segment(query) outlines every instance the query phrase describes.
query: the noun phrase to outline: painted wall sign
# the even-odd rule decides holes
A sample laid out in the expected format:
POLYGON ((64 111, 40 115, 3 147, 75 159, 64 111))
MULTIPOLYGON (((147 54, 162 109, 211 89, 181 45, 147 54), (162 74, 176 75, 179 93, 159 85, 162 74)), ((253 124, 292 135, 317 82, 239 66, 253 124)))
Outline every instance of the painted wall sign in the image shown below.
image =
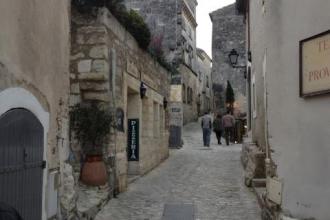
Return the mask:
POLYGON ((170 94, 170 101, 173 102, 182 102, 182 86, 180 85, 171 85, 170 94))
POLYGON ((132 60, 128 59, 127 62, 127 72, 131 74, 137 78, 140 76, 139 71, 136 65, 132 60))
POLYGON ((139 161, 139 119, 128 119, 128 146, 127 153, 128 161, 139 161))
POLYGON ((323 94, 330 93, 330 30, 325 32, 301 41, 300 42, 300 96, 305 97, 323 94))
POLYGON ((174 126, 182 127, 183 125, 183 107, 181 102, 170 102, 169 106, 170 112, 169 125, 174 126))
POLYGON ((116 123, 116 127, 118 131, 124 132, 124 117, 125 115, 123 109, 119 108, 117 108, 116 111, 116 118, 117 122, 116 123))

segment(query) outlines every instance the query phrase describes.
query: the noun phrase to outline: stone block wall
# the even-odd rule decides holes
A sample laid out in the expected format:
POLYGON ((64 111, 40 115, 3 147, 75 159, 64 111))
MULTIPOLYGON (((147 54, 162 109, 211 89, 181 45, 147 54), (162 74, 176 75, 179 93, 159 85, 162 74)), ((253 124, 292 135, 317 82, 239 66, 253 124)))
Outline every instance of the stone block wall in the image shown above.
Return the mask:
MULTIPOLYGON (((184 69, 181 73, 182 77, 182 83, 186 84, 190 84, 190 81, 194 81, 196 77, 193 72, 196 72, 197 63, 196 40, 196 11, 197 1, 193 0, 169 0, 165 1, 153 0, 124 0, 125 4, 128 9, 132 9, 138 12, 145 20, 150 30, 153 37, 162 37, 163 41, 163 49, 166 59, 177 66, 180 72, 180 65, 187 65, 191 69, 190 74, 186 74, 188 70, 184 69)), ((196 102, 191 105, 187 105, 183 108, 186 118, 186 122, 191 122, 197 114, 197 106, 195 109, 196 102)), ((198 92, 196 86, 192 86, 194 95, 198 92)), ((196 101, 195 96, 192 101, 196 101)))
POLYGON ((197 120, 198 116, 197 106, 198 98, 198 93, 199 89, 198 88, 199 84, 197 74, 185 65, 180 65, 180 72, 182 75, 182 81, 184 84, 185 90, 184 95, 187 98, 183 99, 187 101, 183 102, 183 123, 184 125, 190 122, 195 121, 197 120), (193 89, 192 90, 192 94, 190 94, 191 98, 191 103, 188 103, 189 96, 188 89, 189 88, 193 89))
POLYGON ((197 65, 198 69, 198 77, 199 81, 198 86, 198 91, 199 104, 200 106, 198 110, 199 114, 199 115, 203 115, 205 111, 211 110, 213 107, 213 103, 212 82, 211 70, 212 66, 212 61, 211 59, 205 51, 199 48, 198 49, 197 51, 198 53, 197 65))
POLYGON ((93 16, 79 13, 73 10, 72 17, 72 42, 71 73, 71 106, 82 101, 93 100, 97 100, 109 106, 113 109, 122 109, 124 113, 124 131, 112 131, 110 141, 108 145, 108 156, 116 156, 116 165, 110 169, 115 169, 116 175, 116 189, 121 192, 127 189, 127 180, 130 170, 133 165, 128 162, 127 155, 127 118, 140 118, 140 160, 133 166, 136 170, 135 174, 144 174, 156 166, 162 161, 168 157, 168 114, 163 107, 163 98, 169 96, 169 86, 170 74, 161 66, 146 52, 140 48, 135 40, 106 8, 99 9, 97 14, 93 16), (142 81, 147 88, 146 98, 140 99, 140 85, 142 81), (161 114, 163 117, 163 129, 161 129, 160 120, 153 120, 160 117, 161 114), (153 131, 157 126, 159 133, 156 137, 153 131))
MULTIPOLYGON (((231 50, 234 49, 239 53, 238 65, 246 65, 245 54, 245 28, 244 17, 236 12, 235 4, 230 5, 215 11, 210 14, 213 25, 212 48, 213 63, 212 68, 212 77, 213 83, 222 85, 225 91, 227 80, 229 80, 234 90, 236 98, 241 111, 245 112, 247 111, 246 102, 246 83, 244 77, 244 70, 233 68, 230 63, 228 56, 231 50)), ((225 106, 224 104, 225 96, 224 91, 221 98, 221 94, 216 96, 215 99, 217 105, 216 108, 224 110, 225 106)))
POLYGON ((125 0, 125 4, 128 9, 132 9, 137 11, 145 20, 153 36, 161 36, 163 39, 163 48, 166 58, 170 61, 178 60, 181 56, 181 52, 178 47, 179 36, 181 35, 181 29, 179 23, 180 23, 178 14, 181 10, 180 1, 174 0, 161 1, 155 0, 125 0))

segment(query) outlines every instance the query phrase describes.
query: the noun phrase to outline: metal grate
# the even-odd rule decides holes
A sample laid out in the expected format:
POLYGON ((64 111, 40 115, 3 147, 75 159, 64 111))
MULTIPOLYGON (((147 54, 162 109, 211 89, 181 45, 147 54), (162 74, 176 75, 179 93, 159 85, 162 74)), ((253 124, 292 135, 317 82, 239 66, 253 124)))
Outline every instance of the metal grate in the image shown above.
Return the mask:
POLYGON ((193 204, 165 204, 164 211, 163 215, 162 220, 194 220, 195 218, 195 209, 193 204))
POLYGON ((41 220, 42 210, 42 182, 44 164, 43 159, 43 127, 37 118, 30 112, 24 109, 13 109, 4 114, 0 118, 0 201, 11 206, 19 212, 23 219, 30 220, 41 220))

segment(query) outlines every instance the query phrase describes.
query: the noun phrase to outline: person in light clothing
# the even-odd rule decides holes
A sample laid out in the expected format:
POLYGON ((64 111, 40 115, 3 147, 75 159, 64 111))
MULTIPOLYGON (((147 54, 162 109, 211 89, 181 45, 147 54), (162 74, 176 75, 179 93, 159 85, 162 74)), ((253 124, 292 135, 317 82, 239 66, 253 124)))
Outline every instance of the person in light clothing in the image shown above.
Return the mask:
POLYGON ((205 113, 201 120, 201 125, 203 132, 203 142, 204 146, 209 147, 210 147, 210 138, 212 127, 212 119, 210 115, 206 112, 205 113))

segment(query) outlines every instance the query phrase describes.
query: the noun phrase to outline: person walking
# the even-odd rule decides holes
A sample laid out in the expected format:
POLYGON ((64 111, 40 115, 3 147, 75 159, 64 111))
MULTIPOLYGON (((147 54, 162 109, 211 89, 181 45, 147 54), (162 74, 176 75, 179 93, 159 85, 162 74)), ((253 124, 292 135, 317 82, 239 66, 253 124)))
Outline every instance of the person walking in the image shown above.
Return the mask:
POLYGON ((223 144, 221 142, 222 132, 223 134, 222 118, 221 114, 219 112, 213 122, 213 129, 216 135, 218 142, 219 145, 223 144))
POLYGON ((210 138, 212 127, 212 119, 208 112, 205 112, 205 113, 201 120, 201 125, 203 132, 203 142, 204 146, 209 147, 210 147, 210 138))
POLYGON ((227 147, 229 144, 229 142, 232 138, 232 134, 235 123, 235 118, 230 114, 230 110, 227 110, 227 114, 223 116, 222 121, 222 125, 224 129, 225 133, 225 138, 227 147))

